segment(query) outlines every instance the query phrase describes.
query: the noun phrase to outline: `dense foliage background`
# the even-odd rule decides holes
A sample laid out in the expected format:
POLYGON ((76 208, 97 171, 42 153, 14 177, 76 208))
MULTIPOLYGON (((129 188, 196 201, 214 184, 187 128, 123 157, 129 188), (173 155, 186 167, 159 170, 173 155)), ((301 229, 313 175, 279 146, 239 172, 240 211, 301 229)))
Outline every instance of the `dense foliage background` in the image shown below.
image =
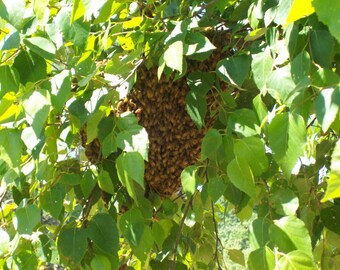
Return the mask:
POLYGON ((340 2, 329 0, 215 0, 206 1, 162 0, 133 1, 126 0, 0 0, 0 222, 0 269, 43 269, 57 265, 77 269, 226 269, 227 256, 241 267, 252 269, 340 269, 340 90, 339 83, 340 45, 340 2), (154 75, 169 81, 185 78, 191 90, 187 96, 187 111, 199 130, 205 127, 204 118, 212 112, 206 102, 205 95, 213 88, 220 109, 215 125, 207 131, 203 140, 200 158, 181 173, 181 193, 163 197, 151 190, 145 193, 144 168, 148 155, 148 136, 133 113, 113 114, 119 102, 140 78, 137 73, 142 66, 157 68, 154 75), (249 249, 245 254, 238 248, 230 247, 220 230, 226 215, 233 213, 241 221, 248 221, 254 214, 249 224, 249 249), (203 61, 218 49, 222 56, 213 71, 187 71, 187 61, 203 61), (81 144, 81 131, 86 133, 85 145, 99 139, 102 159, 93 164, 89 161, 81 144), (217 36, 221 47, 214 46, 217 36))

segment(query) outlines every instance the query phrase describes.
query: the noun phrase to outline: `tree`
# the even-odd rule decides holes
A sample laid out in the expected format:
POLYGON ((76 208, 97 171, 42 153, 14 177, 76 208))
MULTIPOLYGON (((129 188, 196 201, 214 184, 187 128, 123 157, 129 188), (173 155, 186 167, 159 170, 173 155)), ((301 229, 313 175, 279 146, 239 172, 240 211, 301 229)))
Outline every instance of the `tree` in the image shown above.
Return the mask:
POLYGON ((327 0, 243 0, 198 1, 170 0, 159 1, 105 0, 33 0, 0 0, 0 160, 1 188, 0 268, 5 269, 40 269, 55 264, 74 269, 226 269, 223 254, 227 248, 219 236, 218 225, 225 212, 233 212, 242 221, 249 219, 255 210, 256 218, 249 227, 249 238, 252 251, 246 258, 241 250, 229 250, 229 256, 237 263, 252 269, 338 269, 340 265, 340 111, 339 65, 340 61, 340 2, 327 0))

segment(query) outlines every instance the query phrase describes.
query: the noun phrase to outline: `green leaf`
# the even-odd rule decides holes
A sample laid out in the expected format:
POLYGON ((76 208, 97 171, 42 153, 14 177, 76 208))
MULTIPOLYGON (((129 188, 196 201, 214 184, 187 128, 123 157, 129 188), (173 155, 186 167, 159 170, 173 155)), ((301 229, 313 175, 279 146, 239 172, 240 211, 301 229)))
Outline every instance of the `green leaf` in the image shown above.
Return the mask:
POLYGON ((207 158, 213 158, 219 147, 221 146, 222 142, 222 136, 217 129, 210 129, 205 135, 202 141, 202 159, 204 160, 207 158))
POLYGON ((314 270, 318 269, 314 263, 313 259, 302 251, 296 250, 284 255, 279 259, 278 264, 278 268, 284 270, 293 270, 297 269, 302 270, 314 270))
POLYGON ((209 179, 208 186, 208 193, 211 199, 215 202, 217 202, 219 198, 223 195, 227 187, 223 180, 220 176, 219 176, 209 179))
POLYGON ((291 73, 293 81, 297 84, 303 80, 309 77, 310 67, 311 69, 311 63, 309 54, 305 51, 302 51, 301 53, 296 56, 293 60, 291 64, 291 73))
POLYGON ((340 140, 338 140, 335 146, 332 154, 331 167, 331 171, 329 179, 327 179, 327 187, 325 195, 321 201, 321 202, 325 202, 328 200, 340 197, 340 140))
POLYGON ((195 60, 202 61, 206 59, 212 52, 216 47, 209 41, 209 39, 200 33, 196 32, 191 32, 187 33, 186 38, 185 45, 187 45, 187 49, 185 51, 185 55, 189 56, 190 58, 195 60))
POLYGON ((110 176, 108 172, 104 170, 101 170, 98 176, 98 184, 100 188, 101 189, 106 192, 110 194, 115 194, 115 192, 114 188, 113 183, 110 176))
POLYGON ((325 227, 339 235, 340 235, 340 207, 339 205, 336 205, 322 209, 320 215, 325 227))
POLYGON ((110 269, 111 269, 111 263, 109 259, 105 256, 96 254, 91 261, 90 266, 91 264, 91 269, 95 270, 110 269))
POLYGON ((1 73, 0 80, 0 98, 1 98, 8 92, 17 92, 19 88, 18 76, 10 66, 4 65, 6 66, 0 66, 0 75, 1 73))
POLYGON ((121 8, 122 10, 125 6, 125 4, 112 0, 107 0, 102 7, 99 12, 99 14, 97 18, 95 19, 94 23, 96 24, 105 22, 114 14, 118 14, 121 8))
POLYGON ((334 39, 329 32, 330 31, 324 30, 313 30, 310 35, 311 55, 314 61, 318 64, 325 68, 330 68, 333 56, 333 52, 334 44, 335 44, 334 39))
POLYGON ((62 173, 60 178, 59 181, 61 183, 66 185, 75 186, 80 184, 82 179, 81 178, 80 174, 72 173, 62 173))
POLYGON ((286 21, 288 15, 290 11, 294 0, 287 0, 283 1, 280 1, 279 5, 277 5, 276 10, 274 21, 277 24, 284 25, 286 21))
POLYGON ((340 103, 340 87, 338 86, 334 88, 327 88, 322 90, 319 94, 315 101, 315 108, 316 114, 318 121, 321 125, 323 131, 326 132, 333 122, 334 121, 339 109, 340 103))
MULTIPOLYGON (((117 136, 116 140, 117 146, 126 152, 138 152, 142 156, 144 160, 148 161, 148 152, 149 144, 148 135, 145 129, 145 128, 142 127, 138 125, 132 125, 126 130, 124 130, 118 133, 117 136)), ((109 139, 109 142, 113 143, 113 147, 111 148, 114 148, 114 144, 115 142, 114 137, 113 139, 109 139)))
POLYGON ((340 82, 340 77, 334 72, 329 69, 327 69, 319 68, 316 72, 312 74, 312 84, 317 87, 322 88, 324 88, 334 86, 334 87, 338 85, 340 82))
POLYGON ((207 93, 211 90, 215 81, 215 77, 214 74, 206 72, 202 72, 196 71, 197 72, 190 73, 187 77, 187 83, 190 89, 191 90, 197 94, 205 98, 207 93))
POLYGON ((292 101, 299 93, 299 92, 295 90, 296 86, 292 78, 290 67, 289 65, 288 65, 281 68, 279 68, 270 73, 266 83, 266 88, 269 93, 274 99, 278 100, 282 100, 285 104, 290 105, 292 101))
POLYGON ((164 53, 164 57, 165 63, 171 69, 179 71, 179 73, 182 73, 183 69, 183 41, 177 41, 169 45, 169 46, 164 53))
POLYGON ((294 216, 287 216, 273 222, 276 224, 272 224, 269 231, 271 240, 277 245, 282 252, 286 253, 290 252, 294 250, 298 250, 303 252, 309 256, 313 256, 312 250, 311 239, 308 231, 303 221, 294 216))
POLYGON ((245 266, 245 262, 244 255, 242 251, 238 249, 228 249, 228 255, 231 260, 236 263, 240 265, 245 266))
POLYGON ((163 220, 155 221, 152 224, 152 234, 159 248, 161 248, 166 238, 170 235, 172 227, 173 227, 172 221, 167 219, 161 219, 163 220))
POLYGON ((242 157, 240 157, 236 156, 234 160, 233 160, 228 164, 227 171, 228 176, 233 185, 234 185, 239 189, 244 192, 251 197, 254 198, 256 197, 255 186, 254 177, 250 167, 246 160, 242 157))
POLYGON ((245 41, 249 42, 250 41, 255 41, 255 40, 260 38, 261 37, 267 32, 267 28, 259 28, 257 29, 256 29, 252 31, 245 37, 245 41))
POLYGON ((34 228, 39 224, 41 217, 41 212, 37 206, 35 205, 25 205, 27 206, 18 207, 15 212, 15 214, 13 218, 13 223, 14 227, 19 234, 28 234, 28 235, 32 234, 34 228))
POLYGON ((39 20, 43 23, 44 22, 44 18, 45 12, 46 10, 50 11, 49 10, 47 6, 49 2, 48 0, 35 0, 33 3, 33 8, 34 12, 39 20))
POLYGON ((78 265, 80 263, 84 256, 86 252, 88 245, 87 238, 87 234, 85 230, 76 228, 68 228, 61 231, 58 238, 57 244, 60 254, 72 261, 74 265, 78 265))
POLYGON ((262 248, 266 246, 269 242, 270 241, 269 236, 269 227, 271 223, 269 219, 261 217, 260 217, 254 220, 253 221, 249 227, 249 240, 252 248, 255 249, 262 248))
POLYGON ((193 91, 189 91, 186 96, 186 109, 190 117, 194 122, 198 128, 199 129, 201 129, 204 125, 204 121, 207 110, 207 107, 206 98, 201 96, 197 93, 193 91))
POLYGON ((144 189, 144 166, 145 168, 143 157, 137 152, 129 152, 127 153, 123 153, 117 158, 116 162, 116 166, 119 180, 122 184, 127 190, 130 196, 137 201, 137 196, 135 188, 135 183, 137 183, 140 187, 144 189))
POLYGON ((89 198, 93 190, 97 183, 96 177, 91 169, 87 169, 89 170, 86 170, 83 176, 83 178, 80 184, 80 186, 85 198, 89 198))
POLYGON ((264 144, 260 138, 254 137, 249 137, 237 140, 234 146, 234 152, 236 156, 241 157, 246 160, 250 167, 254 175, 255 176, 259 176, 267 170, 268 166, 268 160, 265 152, 265 148, 264 144))
POLYGON ((87 139, 87 143, 89 143, 91 142, 98 137, 98 126, 99 124, 105 116, 105 112, 100 110, 94 110, 92 114, 88 117, 86 128, 87 139))
POLYGON ((36 90, 32 92, 27 94, 23 98, 22 104, 25 112, 27 122, 31 125, 37 137, 39 137, 42 130, 43 130, 46 120, 47 120, 51 102, 50 101, 50 95, 48 91, 44 90, 36 90))
MULTIPOLYGON (((3 31, 2 34, 0 32, 0 50, 8 50, 15 49, 19 48, 20 44, 20 33, 11 25, 7 23, 3 29, 1 30, 3 31)), ((0 8, 1 10, 1 5, 0 8)))
POLYGON ((252 55, 252 60, 251 67, 255 83, 259 90, 261 91, 263 90, 265 85, 268 78, 268 74, 271 72, 273 67, 274 61, 271 56, 267 51, 252 55))
POLYGON ((340 4, 338 1, 326 0, 313 0, 312 4, 314 7, 319 20, 328 26, 329 30, 334 37, 340 42, 340 31, 339 26, 340 16, 339 12, 337 12, 340 8, 340 4))
POLYGON ((259 120, 260 120, 261 124, 266 118, 268 114, 268 110, 265 104, 262 100, 261 96, 259 93, 253 100, 253 106, 259 120))
POLYGON ((197 166, 188 166, 182 171, 181 176, 181 181, 183 190, 187 195, 188 197, 192 195, 193 195, 196 190, 197 184, 198 186, 197 166))
POLYGON ((154 243, 154 241, 151 229, 149 226, 144 225, 144 228, 143 233, 141 238, 140 243, 144 243, 135 247, 133 246, 132 248, 137 257, 142 261, 148 260, 147 259, 148 257, 152 247, 154 243))
POLYGON ((260 134, 260 125, 254 111, 249 109, 240 109, 235 111, 229 116, 228 121, 228 128, 242 137, 247 137, 256 135, 260 134))
POLYGON ((306 142, 306 127, 303 118, 299 115, 294 114, 290 113, 284 113, 275 116, 268 128, 268 134, 269 144, 274 154, 275 159, 281 167, 283 171, 287 178, 289 178, 292 170, 296 163, 298 159, 303 153, 304 146, 306 142))
POLYGON ((65 189, 63 185, 59 184, 57 184, 50 189, 41 194, 39 199, 40 201, 41 208, 45 211, 49 213, 56 219, 58 219, 61 212, 63 208, 63 203, 65 195, 65 189))
POLYGON ((126 239, 129 243, 131 246, 136 247, 141 244, 141 241, 145 226, 144 223, 144 219, 142 214, 139 209, 133 208, 124 213, 121 217, 119 221, 119 228, 122 233, 126 239))
POLYGON ((4 256, 9 251, 10 243, 10 238, 6 231, 5 231, 2 229, 0 229, 0 258, 1 260, 4 256))
POLYGON ((56 49, 53 43, 49 40, 45 38, 41 37, 33 37, 31 38, 27 38, 23 40, 24 44, 32 51, 44 58, 51 60, 55 58, 56 49))
POLYGON ((84 17, 85 11, 85 9, 84 4, 82 0, 75 0, 73 4, 72 13, 70 23, 71 21, 71 24, 75 21, 83 17, 84 17))
POLYGON ((299 207, 299 200, 292 190, 285 188, 287 189, 283 189, 279 189, 274 191, 271 195, 270 200, 269 200, 272 206, 275 210, 275 212, 281 215, 295 215, 296 212, 299 207))
POLYGON ((251 59, 249 56, 245 55, 242 55, 238 56, 234 56, 229 58, 229 57, 219 61, 217 64, 216 71, 217 75, 224 81, 233 84, 233 85, 241 87, 243 83, 247 78, 249 75, 249 70, 251 63, 251 59))
POLYGON ((21 112, 21 107, 20 109, 18 102, 17 104, 17 99, 16 95, 12 92, 10 92, 3 95, 5 96, 1 98, 0 103, 0 123, 6 123, 14 121, 18 113, 21 112))
POLYGON ((43 79, 46 79, 47 70, 47 66, 45 60, 41 57, 33 52, 28 52, 24 50, 21 50, 19 54, 15 57, 13 67, 15 67, 18 72, 20 76, 20 82, 25 85, 28 82, 36 82, 43 79))
POLYGON ((253 251, 249 254, 247 264, 250 270, 256 270, 260 269, 267 270, 274 270, 275 266, 275 255, 273 251, 269 248, 266 246, 260 248, 253 251))
POLYGON ((98 213, 91 219, 88 225, 87 230, 88 237, 92 240, 94 245, 96 249, 100 250, 103 254, 111 256, 114 255, 118 261, 118 254, 119 234, 117 226, 115 221, 109 214, 103 213, 98 213))
POLYGON ((19 0, 15 1, 7 0, 2 0, 2 3, 0 3, 0 16, 10 23, 16 28, 19 30, 21 29, 25 11, 26 7, 26 5, 25 0, 19 0))
POLYGON ((20 132, 18 130, 2 129, 0 131, 0 157, 9 165, 14 168, 15 167, 19 166, 21 157, 22 146, 23 146, 20 136, 20 132))
POLYGON ((71 12, 69 8, 67 7, 63 7, 58 13, 55 18, 55 25, 56 23, 58 29, 63 35, 66 41, 71 41, 77 46, 81 48, 83 48, 86 44, 89 34, 90 28, 88 23, 84 22, 81 18, 75 21, 71 24, 71 12))
POLYGON ((126 113, 122 113, 118 119, 117 126, 122 130, 130 130, 128 129, 132 126, 138 125, 138 121, 136 117, 133 113, 129 112, 124 112, 126 113))
POLYGON ((66 70, 63 70, 62 72, 54 76, 51 80, 51 102, 54 108, 60 113, 61 113, 64 107, 66 102, 69 98, 69 96, 71 92, 71 76, 70 71, 66 70))

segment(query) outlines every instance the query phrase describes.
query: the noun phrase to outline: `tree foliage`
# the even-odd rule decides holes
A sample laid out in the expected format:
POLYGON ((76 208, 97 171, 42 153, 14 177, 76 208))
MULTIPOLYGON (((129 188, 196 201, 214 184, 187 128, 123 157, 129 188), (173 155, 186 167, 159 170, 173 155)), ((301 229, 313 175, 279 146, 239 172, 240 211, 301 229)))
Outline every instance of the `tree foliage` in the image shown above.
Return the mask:
POLYGON ((218 225, 221 221, 219 213, 232 212, 242 221, 250 219, 254 210, 257 216, 249 227, 250 254, 246 258, 241 250, 230 249, 228 254, 233 261, 250 269, 338 269, 340 265, 340 82, 339 78, 340 50, 339 1, 321 0, 221 0, 217 1, 151 0, 143 1, 121 0, 25 0, 0 0, 0 204, 0 269, 36 269, 54 264, 77 269, 222 269, 226 268, 223 256, 228 248, 219 238, 218 225), (211 113, 205 97, 212 88, 218 93, 219 110, 215 125, 204 134, 200 159, 186 167, 181 174, 182 191, 172 196, 161 196, 149 189, 144 177, 149 145, 147 133, 134 114, 111 115, 126 91, 133 91, 141 66, 156 70, 154 76, 169 82, 184 78, 190 89, 186 98, 187 112, 198 129, 205 129, 205 117, 211 113), (190 61, 203 62, 218 49, 226 53, 209 72, 193 71, 187 68, 190 61), (81 144, 82 138, 87 145, 100 146, 99 161, 92 165, 81 144), (85 130, 85 138, 78 135, 85 130))

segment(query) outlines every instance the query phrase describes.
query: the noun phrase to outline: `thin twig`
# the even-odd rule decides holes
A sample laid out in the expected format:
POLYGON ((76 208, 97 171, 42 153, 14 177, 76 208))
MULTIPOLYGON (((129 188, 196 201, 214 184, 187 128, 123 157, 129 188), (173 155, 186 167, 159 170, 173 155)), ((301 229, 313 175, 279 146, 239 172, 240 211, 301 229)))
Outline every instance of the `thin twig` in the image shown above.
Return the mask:
POLYGON ((217 263, 218 269, 218 270, 222 270, 222 268, 219 261, 218 254, 218 246, 221 241, 219 238, 218 232, 218 228, 217 223, 215 217, 214 203, 212 202, 211 201, 212 213, 214 226, 216 238, 215 245, 215 249, 214 260, 215 258, 217 263))
POLYGON ((185 220, 188 214, 190 208, 192 204, 194 194, 193 196, 192 194, 189 200, 182 218, 177 235, 175 245, 173 259, 170 270, 175 270, 175 266, 176 262, 177 254, 178 247, 181 235, 184 225, 185 220))

